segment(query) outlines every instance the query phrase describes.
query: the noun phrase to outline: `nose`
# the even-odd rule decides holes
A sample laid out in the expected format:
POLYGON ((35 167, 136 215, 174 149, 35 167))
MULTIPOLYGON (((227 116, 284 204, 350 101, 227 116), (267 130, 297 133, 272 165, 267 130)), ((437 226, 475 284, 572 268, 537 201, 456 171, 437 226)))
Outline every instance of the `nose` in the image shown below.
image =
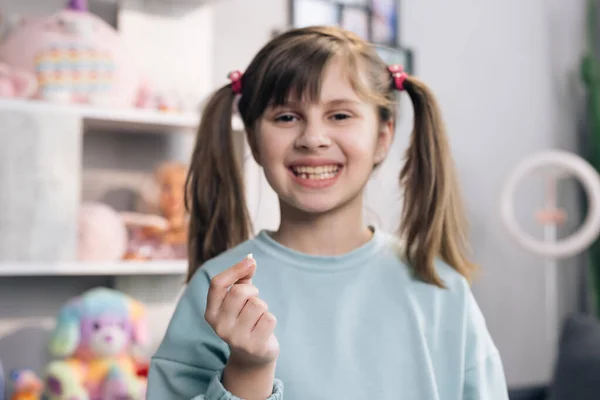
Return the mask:
POLYGON ((296 139, 295 143, 295 147, 299 149, 310 150, 327 149, 331 144, 331 139, 327 136, 326 132, 327 128, 319 124, 314 122, 312 123, 307 123, 304 129, 296 139))
POLYGON ((111 335, 106 335, 108 336, 104 336, 106 337, 104 338, 107 343, 108 343, 112 342, 113 338, 111 335))

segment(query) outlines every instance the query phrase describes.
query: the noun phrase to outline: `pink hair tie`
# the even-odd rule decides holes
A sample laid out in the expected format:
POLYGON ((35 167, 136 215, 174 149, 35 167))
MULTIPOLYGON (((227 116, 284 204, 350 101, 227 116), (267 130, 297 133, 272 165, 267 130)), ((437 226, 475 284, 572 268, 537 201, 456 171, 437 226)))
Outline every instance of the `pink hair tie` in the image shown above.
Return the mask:
POLYGON ((233 71, 228 74, 228 78, 231 82, 231 86, 232 90, 235 94, 241 94, 242 92, 242 79, 243 73, 237 70, 233 71))
POLYGON ((405 90, 404 89, 404 83, 407 78, 408 78, 408 74, 404 71, 403 66, 399 65, 395 64, 397 65, 392 65, 388 66, 388 69, 392 76, 396 90, 401 91, 405 90))

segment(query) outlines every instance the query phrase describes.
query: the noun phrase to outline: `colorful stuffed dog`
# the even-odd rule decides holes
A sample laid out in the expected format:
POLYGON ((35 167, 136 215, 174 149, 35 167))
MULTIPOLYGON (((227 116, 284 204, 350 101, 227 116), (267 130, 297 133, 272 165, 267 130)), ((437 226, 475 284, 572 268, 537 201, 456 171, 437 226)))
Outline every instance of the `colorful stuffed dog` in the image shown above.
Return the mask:
POLYGON ((136 359, 136 350, 146 346, 148 339, 145 309, 142 304, 118 291, 105 288, 94 288, 71 300, 60 310, 49 347, 51 354, 64 359, 51 362, 46 369, 45 380, 45 393, 49 400, 109 400, 120 399, 141 400, 145 399, 145 380, 137 375, 138 365, 144 361, 136 359))

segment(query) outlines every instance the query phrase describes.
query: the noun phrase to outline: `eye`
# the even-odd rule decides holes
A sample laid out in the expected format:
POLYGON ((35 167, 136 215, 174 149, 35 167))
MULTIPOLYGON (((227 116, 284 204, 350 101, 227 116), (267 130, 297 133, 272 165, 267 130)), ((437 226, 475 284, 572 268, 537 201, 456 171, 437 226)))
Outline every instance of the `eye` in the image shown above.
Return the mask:
POLYGON ((289 123, 293 122, 298 119, 295 115, 291 114, 279 114, 275 119, 276 122, 289 123))
POLYGON ((96 331, 100 329, 101 327, 100 323, 98 322, 94 322, 92 326, 93 330, 96 331))
POLYGON ((351 118, 352 117, 350 114, 346 113, 336 113, 332 115, 331 118, 336 121, 343 121, 351 118))

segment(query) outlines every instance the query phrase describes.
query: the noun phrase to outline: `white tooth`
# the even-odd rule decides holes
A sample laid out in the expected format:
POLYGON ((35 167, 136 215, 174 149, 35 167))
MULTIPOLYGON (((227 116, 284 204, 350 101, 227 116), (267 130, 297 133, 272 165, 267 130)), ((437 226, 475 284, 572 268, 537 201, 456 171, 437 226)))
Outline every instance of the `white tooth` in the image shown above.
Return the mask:
POLYGON ((323 172, 324 172, 324 168, 320 166, 315 168, 315 173, 320 174, 323 172))

